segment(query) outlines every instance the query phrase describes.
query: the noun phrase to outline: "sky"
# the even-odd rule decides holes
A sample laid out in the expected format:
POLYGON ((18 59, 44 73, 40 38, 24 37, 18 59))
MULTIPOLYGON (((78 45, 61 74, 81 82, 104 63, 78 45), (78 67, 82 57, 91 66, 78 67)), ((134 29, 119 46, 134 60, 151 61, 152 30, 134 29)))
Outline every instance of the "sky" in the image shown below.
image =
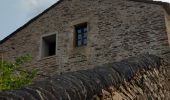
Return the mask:
MULTIPOLYGON (((10 34, 23 25, 31 19, 49 7, 58 1, 59 0, 0 0, 0 40, 1 40, 10 34)), ((155 0, 158 1, 170 2, 170 0, 155 0)))
POLYGON ((31 19, 49 7, 58 1, 59 0, 0 0, 0 40, 1 40, 10 34, 23 25, 31 19))

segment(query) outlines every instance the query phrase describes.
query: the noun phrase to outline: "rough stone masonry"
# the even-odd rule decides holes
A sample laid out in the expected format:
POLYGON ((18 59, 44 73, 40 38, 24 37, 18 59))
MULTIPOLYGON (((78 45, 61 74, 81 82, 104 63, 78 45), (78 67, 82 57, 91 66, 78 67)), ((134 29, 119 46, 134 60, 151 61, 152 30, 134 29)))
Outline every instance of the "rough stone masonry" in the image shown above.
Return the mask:
POLYGON ((170 100, 170 94, 168 88, 166 77, 165 77, 167 65, 163 59, 154 55, 143 54, 136 57, 132 57, 127 59, 120 62, 116 62, 96 67, 94 69, 84 70, 73 72, 68 73, 61 75, 55 75, 51 78, 46 80, 35 83, 33 85, 16 90, 0 92, 0 100, 170 100))
POLYGON ((145 2, 138 2, 142 0, 60 0, 60 1, 33 19, 22 27, 0 42, 0 50, 6 51, 4 54, 4 59, 11 61, 17 57, 26 54, 31 54, 33 57, 33 62, 25 68, 32 69, 38 69, 40 74, 51 76, 55 75, 56 73, 60 74, 62 73, 69 72, 86 69, 90 69, 97 66, 114 61, 119 61, 123 59, 143 53, 149 52, 148 53, 163 57, 164 59, 169 60, 170 58, 170 50, 168 42, 168 34, 167 29, 169 20, 169 14, 167 9, 166 12, 164 8, 160 3, 156 3, 152 1, 151 3, 145 2), (41 51, 42 37, 50 34, 56 34, 56 55, 48 57, 41 58, 41 51), (74 45, 74 41, 75 35, 74 26, 86 22, 88 25, 88 42, 86 47, 76 48, 74 45))

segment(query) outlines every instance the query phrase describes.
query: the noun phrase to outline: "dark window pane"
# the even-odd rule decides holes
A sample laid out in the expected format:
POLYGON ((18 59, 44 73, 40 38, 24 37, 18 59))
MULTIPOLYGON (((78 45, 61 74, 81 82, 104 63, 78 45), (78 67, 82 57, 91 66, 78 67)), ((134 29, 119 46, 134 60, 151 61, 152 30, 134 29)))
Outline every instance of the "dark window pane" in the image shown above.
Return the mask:
POLYGON ((83 38, 87 38, 87 33, 84 33, 83 36, 83 38))
POLYGON ((78 40, 81 40, 82 39, 82 35, 80 34, 78 34, 78 40))
POLYGON ((81 29, 78 29, 77 32, 78 34, 81 33, 81 29))
POLYGON ((83 44, 86 45, 87 45, 87 39, 83 39, 83 44))
POLYGON ((88 32, 87 31, 87 27, 85 28, 84 29, 84 33, 88 32))
POLYGON ((82 41, 77 40, 79 41, 78 42, 77 46, 80 47, 82 45, 82 41))

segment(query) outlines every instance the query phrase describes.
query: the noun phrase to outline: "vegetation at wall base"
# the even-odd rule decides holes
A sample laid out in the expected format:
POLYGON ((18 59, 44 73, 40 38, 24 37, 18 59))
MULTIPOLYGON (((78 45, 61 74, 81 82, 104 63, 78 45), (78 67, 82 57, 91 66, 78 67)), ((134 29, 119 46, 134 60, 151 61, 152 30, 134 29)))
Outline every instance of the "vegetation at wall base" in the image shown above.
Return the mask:
POLYGON ((0 91, 9 90, 20 88, 24 86, 28 85, 32 83, 32 81, 36 75, 37 71, 35 70, 34 70, 30 72, 29 72, 22 66, 25 64, 30 62, 32 58, 30 55, 23 55, 25 56, 18 57, 14 62, 10 62, 4 61, 2 60, 0 63, 0 91))

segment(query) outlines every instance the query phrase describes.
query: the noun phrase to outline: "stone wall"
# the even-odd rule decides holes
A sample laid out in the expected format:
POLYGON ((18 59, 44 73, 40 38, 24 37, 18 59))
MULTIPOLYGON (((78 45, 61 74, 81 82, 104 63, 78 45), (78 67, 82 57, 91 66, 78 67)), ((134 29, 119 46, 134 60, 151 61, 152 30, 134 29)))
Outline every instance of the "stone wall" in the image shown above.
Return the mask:
POLYGON ((137 2, 125 0, 63 0, 55 6, 54 6, 48 11, 44 13, 38 18, 31 23, 27 25, 10 38, 1 44, 0 43, 0 48, 3 48, 3 50, 8 51, 5 55, 5 60, 12 60, 18 56, 25 54, 31 54, 33 57, 33 62, 26 68, 35 68, 39 69, 39 72, 46 75, 52 75, 56 73, 60 73, 79 70, 92 68, 95 66, 100 65, 114 61, 119 61, 125 58, 147 52, 160 56, 166 59, 168 59, 170 51, 168 41, 164 16, 164 9, 160 5, 137 2), (55 56, 44 58, 40 58, 40 50, 41 36, 45 34, 50 34, 55 32, 57 35, 57 53, 55 56), (74 37, 74 25, 78 24, 84 22, 88 22, 88 43, 87 47, 77 48, 73 47, 74 37))
POLYGON ((138 73, 134 78, 134 79, 128 82, 126 80, 117 90, 115 87, 111 86, 106 89, 102 89, 100 94, 94 96, 93 98, 96 100, 169 100, 170 98, 169 85, 168 87, 167 81, 164 74, 162 73, 157 69, 152 69, 152 70, 144 72, 141 74, 138 73))
MULTIPOLYGON (((166 13, 168 12, 165 11, 165 16, 166 28, 168 36, 168 41, 170 45, 170 15, 166 13)), ((168 76, 170 76, 170 65, 168 68, 168 76)), ((170 11, 170 10, 169 9, 169 11, 170 11)))
POLYGON ((169 43, 170 45, 170 15, 165 12, 165 16, 166 28, 168 36, 169 43))
POLYGON ((72 72, 61 75, 55 75, 51 78, 46 80, 37 82, 32 85, 16 90, 0 92, 0 99, 3 100, 40 100, 170 100, 169 87, 165 76, 166 67, 167 65, 163 59, 159 57, 152 55, 147 54, 143 54, 136 57, 132 57, 127 59, 120 62, 116 62, 99 66, 93 69, 77 71, 78 72, 72 72))

